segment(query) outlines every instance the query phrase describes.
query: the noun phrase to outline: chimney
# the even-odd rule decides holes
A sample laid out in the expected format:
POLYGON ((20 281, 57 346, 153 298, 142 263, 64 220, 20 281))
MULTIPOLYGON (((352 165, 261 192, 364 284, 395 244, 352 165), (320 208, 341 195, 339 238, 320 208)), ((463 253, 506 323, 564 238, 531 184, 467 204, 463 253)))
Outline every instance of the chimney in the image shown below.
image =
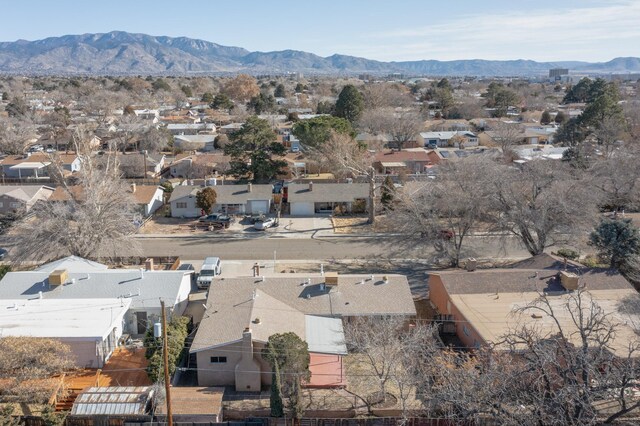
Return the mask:
POLYGON ((242 351, 241 358, 244 360, 253 360, 253 350, 252 333, 250 328, 246 327, 243 332, 242 339, 242 351))
POLYGON ((311 191, 313 190, 313 183, 311 180, 308 185, 308 190, 311 191))
POLYGON ((579 276, 570 272, 562 271, 558 274, 560 275, 560 280, 561 284, 565 290, 570 291, 577 290, 579 286, 579 276))
POLYGON ((252 184, 250 183, 249 182, 247 186, 247 190, 250 194, 252 191, 252 184))
POLYGON ((154 269, 154 262, 153 258, 147 258, 145 261, 145 268, 146 270, 153 271, 154 269))
POLYGON ((130 186, 132 194, 133 193, 137 192, 136 191, 136 184, 134 183, 133 182, 130 186))

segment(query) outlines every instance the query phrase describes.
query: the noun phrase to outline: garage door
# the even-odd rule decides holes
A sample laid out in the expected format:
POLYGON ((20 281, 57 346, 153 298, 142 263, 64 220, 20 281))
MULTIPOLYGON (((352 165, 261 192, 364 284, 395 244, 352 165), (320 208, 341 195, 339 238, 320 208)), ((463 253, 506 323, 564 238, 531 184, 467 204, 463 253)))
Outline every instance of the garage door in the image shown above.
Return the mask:
POLYGON ((265 214, 269 212, 269 202, 266 200, 249 200, 248 203, 248 209, 250 213, 263 213, 265 214))
POLYGON ((290 208, 290 214, 293 216, 314 216, 314 203, 310 202, 311 203, 299 202, 297 203, 291 203, 290 208))

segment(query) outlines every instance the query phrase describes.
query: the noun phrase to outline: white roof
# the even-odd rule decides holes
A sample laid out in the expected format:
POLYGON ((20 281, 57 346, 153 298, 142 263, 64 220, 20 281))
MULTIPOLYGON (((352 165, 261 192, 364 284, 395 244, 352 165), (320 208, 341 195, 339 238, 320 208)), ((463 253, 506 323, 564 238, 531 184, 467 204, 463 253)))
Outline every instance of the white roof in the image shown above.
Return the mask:
POLYGON ((305 328, 306 340, 308 344, 309 352, 318 353, 343 354, 347 354, 344 332, 341 318, 334 318, 306 315, 305 320, 306 330, 305 328))
POLYGON ((86 272, 103 271, 108 269, 108 266, 103 264, 79 257, 75 256, 70 256, 42 265, 34 270, 34 271, 51 273, 56 270, 65 269, 69 272, 86 272))
POLYGON ((10 167, 11 170, 20 169, 40 169, 45 167, 51 164, 51 162, 22 162, 22 163, 14 165, 10 167))
POLYGON ((131 303, 131 299, 40 299, 36 296, 32 299, 6 299, 0 300, 0 337, 13 336, 22 336, 60 338, 69 338, 81 340, 103 340, 116 327, 122 327, 123 318, 131 303))
POLYGON ((457 135, 473 137, 477 137, 474 133, 467 131, 443 131, 441 132, 421 132, 420 135, 423 139, 430 139, 428 138, 434 139, 447 140, 457 135))

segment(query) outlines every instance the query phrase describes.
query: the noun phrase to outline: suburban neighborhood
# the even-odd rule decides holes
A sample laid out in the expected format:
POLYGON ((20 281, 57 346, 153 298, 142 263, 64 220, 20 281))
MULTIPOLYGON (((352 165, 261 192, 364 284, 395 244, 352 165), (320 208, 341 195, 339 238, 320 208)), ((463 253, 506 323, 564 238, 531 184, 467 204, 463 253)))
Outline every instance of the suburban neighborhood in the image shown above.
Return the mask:
MULTIPOLYGON (((0 44, 0 425, 245 425, 249 426, 532 425, 640 424, 640 63, 638 58, 617 58, 609 62, 575 61, 565 46, 562 61, 444 60, 387 62, 337 54, 326 57, 295 50, 253 52, 199 40, 116 31, 0 44)), ((538 18, 501 15, 526 23, 538 18)), ((407 37, 398 29, 388 39, 407 37)))

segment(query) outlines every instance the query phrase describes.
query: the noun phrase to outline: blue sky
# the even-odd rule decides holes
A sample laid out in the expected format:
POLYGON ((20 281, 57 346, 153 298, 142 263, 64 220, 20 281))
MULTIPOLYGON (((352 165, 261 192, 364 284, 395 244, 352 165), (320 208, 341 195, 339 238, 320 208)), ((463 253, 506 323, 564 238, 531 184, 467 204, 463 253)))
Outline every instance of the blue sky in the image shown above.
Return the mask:
POLYGON ((156 35, 185 36, 253 50, 267 51, 288 49, 303 50, 325 56, 338 53, 381 60, 458 59, 513 59, 606 61, 618 56, 640 56, 640 0, 437 0, 392 0, 380 1, 330 0, 180 1, 114 0, 97 2, 89 0, 0 0, 0 41, 32 40, 69 34, 96 33, 118 30, 156 35))

